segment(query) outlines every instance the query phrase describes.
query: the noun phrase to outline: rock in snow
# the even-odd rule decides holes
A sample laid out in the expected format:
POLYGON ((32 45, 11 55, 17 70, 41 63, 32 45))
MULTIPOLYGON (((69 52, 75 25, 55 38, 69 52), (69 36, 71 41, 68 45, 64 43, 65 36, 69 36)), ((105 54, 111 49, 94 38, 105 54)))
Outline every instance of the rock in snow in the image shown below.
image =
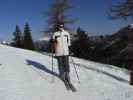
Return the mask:
POLYGON ((50 56, 44 55, 34 52, 26 50, 19 49, 11 47, 0 45, 0 96, 0 100, 133 100, 133 88, 129 84, 128 86, 129 77, 129 73, 127 70, 118 68, 114 66, 110 65, 102 64, 90 61, 70 57, 71 75, 71 80, 73 84, 76 88, 78 92, 75 92, 67 91, 62 81, 58 78, 58 74, 57 61, 58 60, 54 59, 54 72, 51 71, 51 67, 52 59, 50 56), (78 83, 73 63, 72 64, 72 59, 73 59, 80 79, 80 83, 78 83), (54 80, 53 82, 51 81, 54 80))

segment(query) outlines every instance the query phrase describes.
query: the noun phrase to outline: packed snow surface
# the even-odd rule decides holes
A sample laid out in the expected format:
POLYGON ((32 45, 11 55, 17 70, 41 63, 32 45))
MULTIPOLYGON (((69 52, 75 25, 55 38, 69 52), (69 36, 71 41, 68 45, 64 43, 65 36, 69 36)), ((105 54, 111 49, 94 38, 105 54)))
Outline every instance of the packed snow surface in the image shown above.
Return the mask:
POLYGON ((133 100, 133 87, 129 85, 128 86, 129 78, 129 73, 127 70, 118 68, 114 66, 110 65, 102 64, 90 61, 70 57, 70 63, 71 71, 70 75, 71 77, 71 81, 76 88, 77 92, 68 91, 65 87, 63 82, 58 78, 58 72, 57 61, 55 58, 53 62, 54 68, 54 72, 52 72, 52 57, 47 55, 34 52, 26 50, 19 49, 11 47, 0 45, 0 96, 0 100, 133 100), (80 83, 78 82, 74 67, 74 64, 79 75, 80 83), (74 61, 71 60, 73 59, 74 61), (74 62, 75 64, 72 63, 74 62))

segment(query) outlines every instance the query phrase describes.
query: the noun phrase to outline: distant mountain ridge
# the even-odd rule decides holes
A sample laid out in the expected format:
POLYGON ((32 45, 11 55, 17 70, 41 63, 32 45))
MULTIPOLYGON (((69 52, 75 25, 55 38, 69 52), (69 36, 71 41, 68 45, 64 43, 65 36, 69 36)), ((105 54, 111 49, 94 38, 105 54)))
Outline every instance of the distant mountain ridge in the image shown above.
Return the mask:
POLYGON ((112 35, 112 37, 117 38, 124 38, 128 40, 129 41, 133 36, 133 24, 131 24, 121 29, 117 32, 112 35))
MULTIPOLYGON (((90 37, 89 36, 90 40, 89 43, 93 45, 90 45, 89 47, 89 51, 88 56, 87 54, 88 59, 99 62, 115 65, 121 67, 128 68, 126 69, 131 69, 131 66, 127 64, 132 60, 132 64, 133 62, 133 24, 131 24, 127 26, 122 28, 116 32, 111 35, 100 36, 90 37)), ((81 58, 85 58, 84 56, 81 58)))
POLYGON ((109 44, 111 44, 106 48, 105 52, 107 55, 110 54, 110 63, 118 66, 125 67, 129 69, 131 69, 131 67, 128 63, 132 60, 133 62, 133 24, 131 24, 121 29, 117 32, 112 35, 111 35, 105 39, 108 39, 106 40, 110 39, 111 40, 109 44))

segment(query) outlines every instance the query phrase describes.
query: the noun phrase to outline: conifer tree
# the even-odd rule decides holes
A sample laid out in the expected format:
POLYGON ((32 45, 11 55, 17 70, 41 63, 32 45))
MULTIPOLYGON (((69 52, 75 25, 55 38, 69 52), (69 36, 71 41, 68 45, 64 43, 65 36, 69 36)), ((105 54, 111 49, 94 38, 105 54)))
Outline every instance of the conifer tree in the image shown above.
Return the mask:
POLYGON ((22 39, 23 39, 21 31, 18 25, 16 25, 16 28, 14 33, 13 34, 14 36, 12 45, 19 48, 22 48, 22 39))
MULTIPOLYGON (((124 0, 115 5, 110 9, 110 14, 111 18, 115 19, 119 19, 124 18, 124 19, 133 18, 133 0, 124 0)), ((130 49, 130 53, 128 50, 128 55, 127 56, 128 60, 127 61, 127 65, 131 66, 129 67, 132 68, 133 68, 133 58, 129 56, 132 55, 133 51, 133 49, 130 49)), ((131 69, 130 80, 130 84, 133 85, 133 69, 131 69)), ((128 44, 131 44, 131 47, 129 48, 133 48, 133 42, 131 41, 130 40, 128 44)), ((132 38, 132 36, 128 37, 131 38, 132 38)), ((127 45, 128 49, 129 47, 128 46, 130 45, 127 45)))
POLYGON ((112 19, 123 19, 123 18, 125 19, 129 18, 133 18, 133 0, 121 0, 121 2, 119 2, 111 7, 110 12, 109 14, 112 19))
POLYGON ((26 23, 25 26, 24 31, 24 35, 23 44, 25 49, 34 50, 35 50, 34 42, 33 42, 31 34, 31 31, 28 23, 26 23))
POLYGON ((67 16, 67 11, 71 9, 72 7, 69 2, 69 0, 54 0, 53 4, 51 6, 46 14, 48 18, 47 23, 48 21, 48 30, 45 31, 49 32, 53 32, 58 31, 58 26, 61 24, 63 24, 65 29, 68 29, 68 26, 66 25, 71 24, 75 22, 73 19, 69 18, 69 16, 67 16))
POLYGON ((85 32, 87 31, 85 31, 79 27, 77 30, 76 40, 72 42, 71 51, 73 52, 75 56, 87 59, 89 58, 89 54, 90 50, 88 49, 90 49, 89 38, 87 33, 85 32))

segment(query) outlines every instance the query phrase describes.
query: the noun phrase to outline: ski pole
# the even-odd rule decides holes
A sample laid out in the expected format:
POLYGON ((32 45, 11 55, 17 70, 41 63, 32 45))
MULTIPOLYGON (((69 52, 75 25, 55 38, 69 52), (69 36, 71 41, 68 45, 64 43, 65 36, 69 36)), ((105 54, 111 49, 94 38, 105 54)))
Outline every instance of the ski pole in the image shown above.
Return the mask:
POLYGON ((78 81, 78 83, 80 83, 79 76, 76 69, 76 66, 75 66, 73 58, 71 56, 71 58, 75 71, 78 81))
MULTIPOLYGON (((53 63, 53 47, 52 49, 52 64, 51 65, 52 69, 52 73, 54 72, 53 63)), ((52 83, 54 83, 54 76, 52 75, 52 83)))

